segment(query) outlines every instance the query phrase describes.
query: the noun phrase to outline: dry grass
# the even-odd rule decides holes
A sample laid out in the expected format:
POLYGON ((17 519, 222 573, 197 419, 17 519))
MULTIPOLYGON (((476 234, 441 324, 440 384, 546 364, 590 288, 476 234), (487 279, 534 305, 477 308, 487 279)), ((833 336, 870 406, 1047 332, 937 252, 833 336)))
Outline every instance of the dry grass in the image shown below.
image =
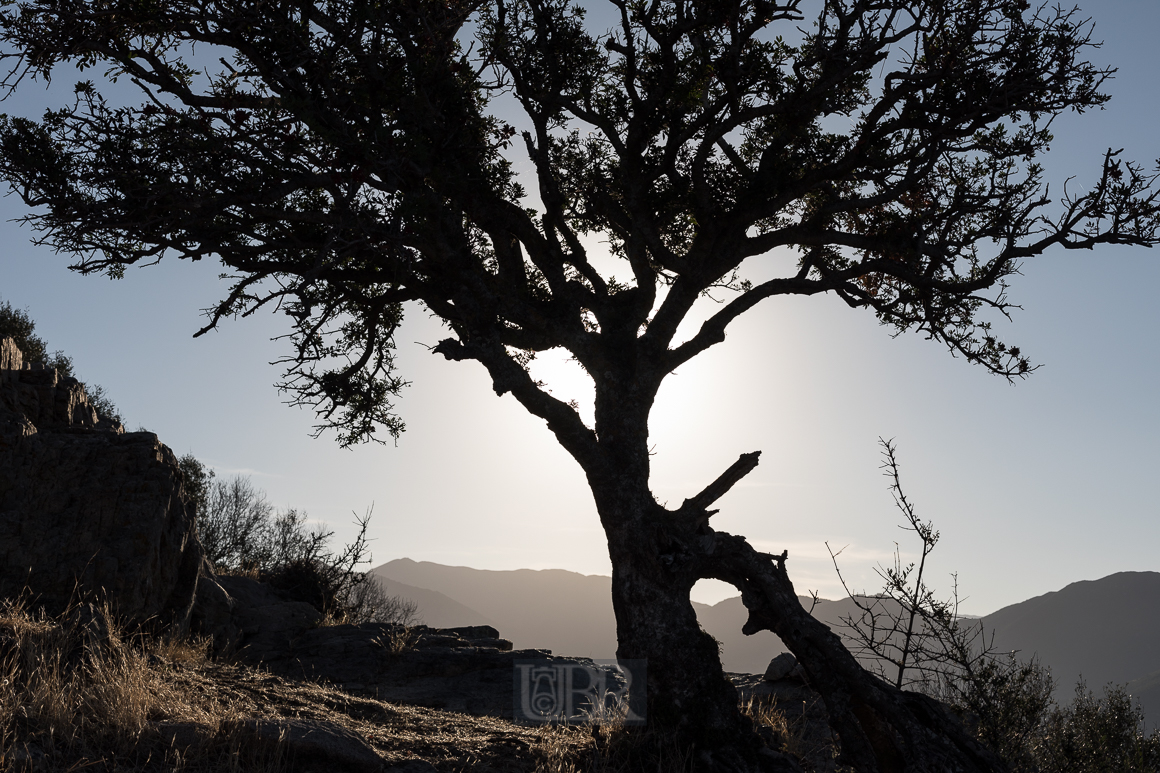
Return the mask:
POLYGON ((87 603, 72 608, 58 620, 29 612, 20 601, 0 601, 0 770, 268 770, 276 767, 277 756, 250 751, 232 728, 237 713, 184 688, 168 676, 170 669, 199 668, 208 662, 203 642, 127 635, 111 618, 107 610, 87 603), (196 761, 187 760, 189 750, 172 748, 167 735, 168 722, 206 728, 205 743, 200 742, 196 761))
POLYGON ((301 718, 339 723, 368 741, 388 766, 418 758, 434 764, 439 771, 486 771, 501 773, 565 770, 566 760, 578 760, 595 744, 590 734, 580 729, 523 727, 501 720, 385 703, 311 683, 289 681, 250 667, 210 660, 205 642, 127 634, 102 608, 81 604, 56 620, 30 611, 19 603, 0 602, 0 771, 185 771, 226 772, 290 770, 291 766, 284 748, 258 745, 243 730, 241 719, 301 718))
POLYGON ((779 706, 775 698, 751 698, 741 704, 742 713, 750 718, 769 747, 795 758, 806 771, 826 771, 843 770, 836 763, 838 749, 833 734, 823 716, 804 705, 798 710, 787 711, 779 706))
POLYGON ((695 769, 692 748, 683 743, 676 735, 661 733, 648 727, 626 726, 622 720, 626 706, 622 705, 573 727, 545 726, 540 731, 540 742, 531 749, 537 761, 536 773, 636 773, 643 771, 662 773, 689 773, 695 769))
POLYGON ((767 738, 773 748, 799 758, 805 756, 806 750, 801 727, 790 722, 783 710, 778 709, 776 700, 769 699, 763 700, 751 698, 741 704, 742 713, 750 718, 758 728, 765 728, 768 732, 767 738))
MULTIPOLYGON (((248 666, 211 660, 205 641, 128 634, 101 608, 81 604, 56 620, 30 611, 19 603, 0 602, 0 773, 31 771, 221 772, 302 770, 280 745, 259 745, 244 731, 243 719, 299 718, 337 723, 367 740, 388 767, 421 758, 442 773, 632 773, 683 773, 694 770, 693 754, 678 738, 612 721, 590 722, 578 727, 522 726, 500 719, 392 704, 311 683, 287 680, 248 666)), ((751 704, 746 711, 786 740, 786 751, 794 751, 793 730, 773 707, 751 704)))

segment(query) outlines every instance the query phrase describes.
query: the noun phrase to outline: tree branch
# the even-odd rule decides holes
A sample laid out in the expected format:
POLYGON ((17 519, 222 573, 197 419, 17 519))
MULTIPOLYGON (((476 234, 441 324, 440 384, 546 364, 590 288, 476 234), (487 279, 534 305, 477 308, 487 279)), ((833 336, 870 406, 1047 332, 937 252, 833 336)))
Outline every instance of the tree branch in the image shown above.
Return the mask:
POLYGON ((735 462, 695 497, 684 500, 679 512, 696 512, 703 511, 717 500, 723 497, 734 486, 757 468, 757 462, 761 456, 761 451, 753 451, 748 454, 741 454, 735 462))

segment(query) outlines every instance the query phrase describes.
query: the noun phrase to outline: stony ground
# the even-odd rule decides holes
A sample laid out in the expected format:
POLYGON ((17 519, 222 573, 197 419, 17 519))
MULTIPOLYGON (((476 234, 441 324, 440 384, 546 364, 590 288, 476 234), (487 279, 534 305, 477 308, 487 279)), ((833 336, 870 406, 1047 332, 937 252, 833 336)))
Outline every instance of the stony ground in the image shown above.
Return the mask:
POLYGON ((420 771, 428 768, 413 763, 422 760, 438 771, 471 771, 510 773, 567 769, 569 763, 580 764, 594 743, 590 731, 579 729, 528 727, 497 719, 388 703, 315 684, 287 680, 248 666, 208 664, 196 669, 178 667, 172 670, 173 683, 181 689, 195 692, 235 713, 256 718, 285 718, 317 720, 340 725, 359 735, 377 752, 388 768, 404 767, 420 771))
POLYGON ((586 761, 596 741, 590 729, 523 726, 497 719, 394 704, 316 683, 282 678, 262 668, 212 660, 199 642, 154 640, 125 635, 90 607, 81 607, 60 620, 32 614, 15 604, 0 604, 0 771, 273 771, 290 770, 431 772, 474 771, 562 773, 593 768, 586 761))
MULTIPOLYGON (((301 772, 352 773, 633 773, 644 768, 669 773, 694 770, 690 754, 678 739, 622 732, 610 725, 567 727, 526 726, 502 719, 391 702, 345 685, 295 679, 235 660, 210 658, 205 641, 168 640, 124 633, 93 605, 80 605, 57 619, 27 612, 19 603, 0 602, 0 771, 85 771, 245 773, 301 772)), ((747 711, 764 729, 770 743, 799 758, 810 773, 833 771, 828 729, 802 686, 749 678, 738 683, 747 711)))

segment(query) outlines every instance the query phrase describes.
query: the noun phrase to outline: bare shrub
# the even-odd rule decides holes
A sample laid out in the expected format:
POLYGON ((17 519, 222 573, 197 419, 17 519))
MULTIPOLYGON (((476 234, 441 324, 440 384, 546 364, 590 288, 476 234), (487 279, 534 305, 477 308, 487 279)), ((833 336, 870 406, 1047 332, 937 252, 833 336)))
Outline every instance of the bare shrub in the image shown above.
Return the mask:
MULTIPOLYGON (((216 567, 243 569, 270 566, 273 562, 273 521, 277 514, 263 492, 257 489, 249 478, 237 476, 227 480, 213 480, 208 487, 203 506, 198 512, 198 532, 207 556, 216 567)), ((293 511, 287 513, 292 519, 298 515, 293 511)))
POLYGON ((958 610, 957 576, 952 574, 954 586, 949 599, 938 598, 929 583, 927 560, 941 536, 930 521, 923 522, 903 490, 894 442, 881 438, 884 475, 890 480, 890 491, 903 520, 900 528, 915 535, 922 545, 918 562, 903 563, 897 542, 892 566, 876 566, 875 571, 883 581, 883 589, 872 595, 852 592, 842 574, 836 557, 843 551, 828 548, 842 586, 858 612, 842 619, 842 635, 849 649, 867 667, 900 688, 907 687, 932 694, 944 694, 966 679, 991 659, 994 653, 978 621, 960 617, 958 610))
POLYGON ((896 547, 894 565, 876 569, 884 583, 882 591, 872 596, 852 594, 838 568, 836 552, 830 550, 839 577, 859 612, 843 619, 843 635, 854 653, 897 686, 923 691, 950 704, 983 743, 1005 760, 1014 773, 1157 773, 1160 769, 1160 730, 1146 735, 1142 710, 1121 687, 1108 686, 1103 697, 1096 697, 1080 681, 1072 705, 1060 708, 1052 698, 1054 686, 1049 670, 1035 660, 1021 661, 1015 653, 997 654, 979 622, 959 617, 957 585, 947 601, 937 598, 927 581, 927 559, 940 537, 932 523, 919 520, 913 505, 902 490, 894 443, 881 439, 884 471, 891 481, 890 490, 905 522, 900 527, 918 537, 922 546, 919 561, 904 564, 896 547))
POLYGON ((249 478, 238 476, 220 480, 191 454, 179 459, 186 483, 186 492, 197 508, 199 537, 210 561, 222 573, 243 574, 268 583, 295 599, 312 604, 331 623, 391 622, 410 626, 418 621, 417 604, 386 593, 378 580, 357 569, 371 560, 367 533, 372 511, 357 519, 359 529, 353 541, 335 553, 328 548, 334 533, 322 525, 309 526, 307 512, 292 508, 284 510, 275 508, 249 478))
POLYGON ((379 577, 366 573, 363 581, 354 585, 349 593, 346 606, 351 622, 374 622, 391 623, 406 627, 412 626, 421 622, 417 602, 388 594, 379 577))

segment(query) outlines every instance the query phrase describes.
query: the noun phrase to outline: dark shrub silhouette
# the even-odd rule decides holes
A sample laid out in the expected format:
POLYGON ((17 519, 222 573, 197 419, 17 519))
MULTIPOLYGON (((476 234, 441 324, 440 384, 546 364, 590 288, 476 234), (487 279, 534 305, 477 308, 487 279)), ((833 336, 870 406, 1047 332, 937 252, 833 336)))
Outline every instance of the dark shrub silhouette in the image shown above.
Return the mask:
POLYGON ((178 460, 186 478, 188 494, 197 506, 199 535, 207 556, 218 571, 249 574, 275 587, 289 597, 309 603, 334 622, 394 622, 408 625, 417 619, 416 604, 386 594, 378 579, 356 569, 370 560, 367 533, 371 512, 358 519, 359 530, 354 540, 336 554, 327 548, 333 533, 321 525, 309 528, 306 513, 295 509, 279 510, 270 504, 264 492, 256 488, 250 479, 240 476, 220 480, 190 453, 178 460))

